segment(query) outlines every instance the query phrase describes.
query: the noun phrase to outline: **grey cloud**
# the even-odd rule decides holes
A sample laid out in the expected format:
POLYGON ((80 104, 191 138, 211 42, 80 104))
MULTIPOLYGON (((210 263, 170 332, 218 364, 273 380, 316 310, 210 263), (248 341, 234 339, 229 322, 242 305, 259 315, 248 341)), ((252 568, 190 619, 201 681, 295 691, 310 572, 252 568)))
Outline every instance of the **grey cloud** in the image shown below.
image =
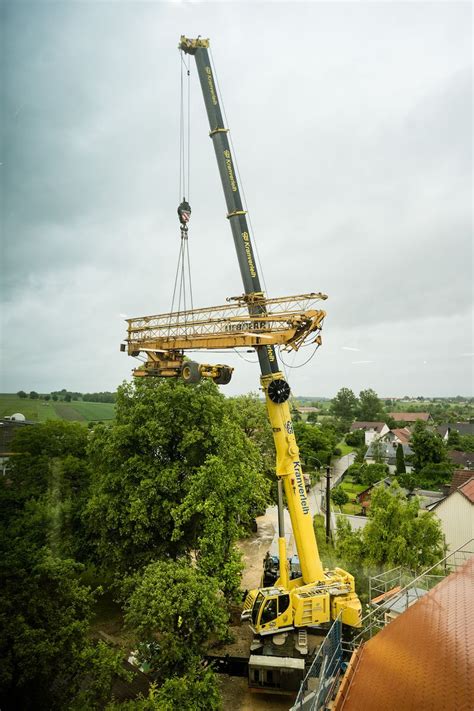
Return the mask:
MULTIPOLYGON (((451 369, 452 351, 471 353, 470 333, 472 119, 470 8, 457 4, 275 4, 271 16, 265 3, 5 3, 4 78, 3 234, 4 330, 8 335, 3 362, 4 390, 74 387, 78 389, 111 388, 129 374, 133 364, 116 350, 126 331, 119 314, 157 313, 169 310, 177 253, 179 55, 175 49, 181 32, 210 36, 269 292, 273 296, 321 289, 329 294, 324 346, 308 366, 290 372, 296 392, 331 394, 343 384, 389 391, 461 392, 472 387, 470 358, 451 369), (374 363, 351 365, 354 355, 341 349, 348 344, 374 363), (19 354, 25 328, 31 335, 32 348, 19 354), (417 381, 422 360, 429 361, 417 381)), ((190 244, 196 305, 217 304, 242 291, 197 77, 192 69, 192 159, 190 244)), ((256 389, 257 367, 231 354, 226 359, 238 369, 228 393, 256 389)), ((284 356, 287 362, 302 363, 307 355, 284 356)))

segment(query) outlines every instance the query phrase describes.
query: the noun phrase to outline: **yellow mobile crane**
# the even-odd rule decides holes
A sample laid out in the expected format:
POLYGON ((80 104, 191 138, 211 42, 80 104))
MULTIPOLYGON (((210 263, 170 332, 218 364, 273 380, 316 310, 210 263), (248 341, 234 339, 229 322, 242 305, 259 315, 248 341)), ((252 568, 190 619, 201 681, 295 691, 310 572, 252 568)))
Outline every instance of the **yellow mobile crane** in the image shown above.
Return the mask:
MULTIPOLYGON (((227 208, 227 217, 231 227, 245 292, 242 296, 230 298, 226 305, 129 319, 126 343, 120 347, 133 356, 144 354, 147 361, 133 373, 138 376, 182 377, 186 382, 196 382, 203 377, 209 377, 219 384, 229 383, 233 369, 224 365, 201 364, 185 358, 185 351, 244 347, 256 349, 261 371, 261 382, 276 447, 276 475, 285 495, 301 569, 301 577, 289 580, 281 504, 279 539, 280 575, 274 586, 249 591, 241 618, 249 620, 252 630, 260 637, 298 628, 325 625, 341 615, 342 622, 351 627, 360 627, 361 605, 355 591, 353 576, 340 568, 324 571, 319 555, 289 405, 290 388, 279 368, 274 346, 279 345, 288 350, 296 350, 309 343, 321 344, 320 334, 325 312, 316 306, 327 297, 320 292, 288 297, 268 299, 262 291, 235 168, 208 52, 209 40, 200 38, 190 40, 182 35, 179 45, 181 51, 194 56, 203 94, 227 208)), ((181 237, 186 241, 190 207, 184 200, 178 209, 181 225, 181 237)))

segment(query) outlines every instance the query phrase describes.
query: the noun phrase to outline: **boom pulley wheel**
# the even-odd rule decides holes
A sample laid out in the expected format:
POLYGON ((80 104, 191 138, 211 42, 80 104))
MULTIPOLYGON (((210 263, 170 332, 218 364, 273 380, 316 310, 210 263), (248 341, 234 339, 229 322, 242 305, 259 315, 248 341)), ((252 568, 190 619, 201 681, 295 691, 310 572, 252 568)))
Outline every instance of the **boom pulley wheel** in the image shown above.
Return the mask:
POLYGON ((290 395, 290 386, 285 380, 281 379, 277 379, 270 382, 267 390, 269 398, 273 403, 277 404, 281 404, 287 401, 290 395))

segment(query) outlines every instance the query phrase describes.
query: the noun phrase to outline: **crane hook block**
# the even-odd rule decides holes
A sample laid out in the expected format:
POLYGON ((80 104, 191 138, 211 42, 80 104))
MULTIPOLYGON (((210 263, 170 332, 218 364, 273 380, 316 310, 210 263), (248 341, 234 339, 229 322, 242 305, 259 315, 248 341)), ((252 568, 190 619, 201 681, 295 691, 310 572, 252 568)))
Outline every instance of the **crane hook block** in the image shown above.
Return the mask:
POLYGON ((285 380, 281 379, 277 379, 270 382, 268 386, 268 396, 271 401, 276 404, 281 404, 287 401, 290 395, 290 386, 285 380))
POLYGON ((188 202, 184 199, 178 207, 177 211, 181 225, 186 226, 190 219, 191 213, 191 208, 188 202))

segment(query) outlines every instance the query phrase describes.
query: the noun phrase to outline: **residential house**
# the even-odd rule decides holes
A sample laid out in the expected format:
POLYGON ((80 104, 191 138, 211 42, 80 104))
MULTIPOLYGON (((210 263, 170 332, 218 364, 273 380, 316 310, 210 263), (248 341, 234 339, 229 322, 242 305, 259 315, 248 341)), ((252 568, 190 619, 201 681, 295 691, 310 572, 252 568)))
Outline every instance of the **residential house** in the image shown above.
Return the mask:
POLYGON ((389 430, 389 432, 384 435, 380 438, 388 442, 405 445, 409 444, 411 434, 410 430, 406 427, 402 428, 389 430))
MULTIPOLYGON (((377 460, 387 465, 391 474, 396 473, 396 454, 399 442, 395 440, 386 442, 384 438, 376 443, 372 441, 365 455, 364 460, 367 464, 377 463, 377 460)), ((409 458, 413 455, 413 451, 408 444, 400 443, 402 447, 405 461, 405 469, 408 474, 414 469, 409 458)))
POLYGON ((441 522, 441 526, 448 551, 452 552, 469 542, 474 538, 474 471, 471 477, 448 495, 447 497, 436 503, 430 508, 441 522))
POLYGON ((448 441, 449 434, 452 430, 459 432, 460 435, 469 435, 474 436, 474 423, 451 423, 439 425, 436 429, 438 433, 446 443, 447 439, 448 441))
POLYGON ((391 412, 388 416, 397 422, 406 422, 413 423, 417 421, 422 421, 428 423, 433 421, 430 413, 424 412, 391 412))
POLYGON ((452 493, 458 489, 462 485, 467 482, 470 478, 474 476, 474 471, 470 470, 462 469, 457 469, 453 472, 451 481, 449 486, 446 492, 446 496, 452 493))
POLYGON ((462 469, 474 469, 474 452, 465 452, 454 450, 449 450, 448 453, 448 458, 455 464, 457 468, 462 469))
POLYGON ((420 499, 420 508, 423 510, 430 510, 432 506, 444 498, 445 494, 441 491, 424 490, 416 487, 410 495, 409 498, 416 496, 420 499))
POLYGON ((389 432, 389 427, 383 422, 379 422, 355 421, 351 426, 350 431, 352 432, 358 430, 364 430, 365 434, 365 444, 368 445, 373 441, 381 437, 389 432))
POLYGON ((296 409, 299 414, 303 416, 307 416, 311 414, 318 414, 321 410, 317 408, 312 406, 298 406, 296 409))

